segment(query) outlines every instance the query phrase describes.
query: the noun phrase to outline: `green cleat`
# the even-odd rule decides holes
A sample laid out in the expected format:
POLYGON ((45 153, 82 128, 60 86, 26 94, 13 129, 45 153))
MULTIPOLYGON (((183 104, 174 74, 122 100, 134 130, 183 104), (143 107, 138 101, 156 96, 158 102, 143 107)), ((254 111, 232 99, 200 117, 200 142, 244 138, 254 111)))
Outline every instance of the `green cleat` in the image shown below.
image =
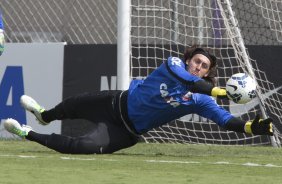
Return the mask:
POLYGON ((18 122, 18 121, 15 120, 11 118, 7 118, 9 119, 4 120, 4 126, 7 131, 18 136, 22 138, 25 138, 32 129, 30 126, 24 125, 21 126, 18 122))

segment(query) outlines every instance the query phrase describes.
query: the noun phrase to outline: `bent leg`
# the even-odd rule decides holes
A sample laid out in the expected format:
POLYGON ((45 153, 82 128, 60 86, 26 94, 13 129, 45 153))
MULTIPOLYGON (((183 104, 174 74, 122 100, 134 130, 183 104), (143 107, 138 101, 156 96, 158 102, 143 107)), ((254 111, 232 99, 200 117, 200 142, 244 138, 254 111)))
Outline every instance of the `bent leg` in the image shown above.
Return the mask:
POLYGON ((60 103, 52 109, 44 111, 41 115, 45 121, 50 122, 54 120, 71 119, 86 119, 94 122, 99 121, 104 121, 106 117, 108 121, 112 120, 114 111, 112 105, 112 101, 115 95, 119 91, 100 91, 102 92, 90 93, 85 93, 74 96, 67 98, 60 103))

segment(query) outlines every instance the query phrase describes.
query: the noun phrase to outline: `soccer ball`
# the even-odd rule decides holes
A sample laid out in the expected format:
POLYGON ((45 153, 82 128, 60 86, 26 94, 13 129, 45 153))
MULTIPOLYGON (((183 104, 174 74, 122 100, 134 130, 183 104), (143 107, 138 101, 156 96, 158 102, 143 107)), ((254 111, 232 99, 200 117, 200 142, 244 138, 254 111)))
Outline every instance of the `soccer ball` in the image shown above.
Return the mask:
POLYGON ((240 104, 244 104, 250 101, 254 98, 256 97, 256 85, 254 80, 248 75, 244 73, 239 73, 232 75, 229 79, 226 84, 226 89, 228 98, 236 103, 240 104))

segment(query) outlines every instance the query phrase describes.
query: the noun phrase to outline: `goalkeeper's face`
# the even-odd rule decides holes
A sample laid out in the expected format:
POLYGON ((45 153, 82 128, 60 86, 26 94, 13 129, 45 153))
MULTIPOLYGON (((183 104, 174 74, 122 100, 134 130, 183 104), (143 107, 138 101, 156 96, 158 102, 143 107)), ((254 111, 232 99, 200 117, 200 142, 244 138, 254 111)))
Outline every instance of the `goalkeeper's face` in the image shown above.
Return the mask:
POLYGON ((191 73, 191 74, 202 78, 208 76, 209 71, 211 63, 209 59, 205 56, 201 54, 195 54, 191 59, 186 61, 187 67, 188 72, 191 73))

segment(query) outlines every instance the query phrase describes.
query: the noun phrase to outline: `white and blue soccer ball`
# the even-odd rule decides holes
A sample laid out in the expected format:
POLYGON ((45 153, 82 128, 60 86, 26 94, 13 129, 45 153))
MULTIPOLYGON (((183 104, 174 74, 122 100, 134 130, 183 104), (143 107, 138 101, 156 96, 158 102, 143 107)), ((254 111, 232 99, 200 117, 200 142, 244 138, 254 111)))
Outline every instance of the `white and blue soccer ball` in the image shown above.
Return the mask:
POLYGON ((229 78, 226 84, 226 89, 228 98, 236 103, 240 104, 244 104, 247 103, 256 97, 256 84, 254 80, 247 74, 243 73, 236 73, 229 78))

